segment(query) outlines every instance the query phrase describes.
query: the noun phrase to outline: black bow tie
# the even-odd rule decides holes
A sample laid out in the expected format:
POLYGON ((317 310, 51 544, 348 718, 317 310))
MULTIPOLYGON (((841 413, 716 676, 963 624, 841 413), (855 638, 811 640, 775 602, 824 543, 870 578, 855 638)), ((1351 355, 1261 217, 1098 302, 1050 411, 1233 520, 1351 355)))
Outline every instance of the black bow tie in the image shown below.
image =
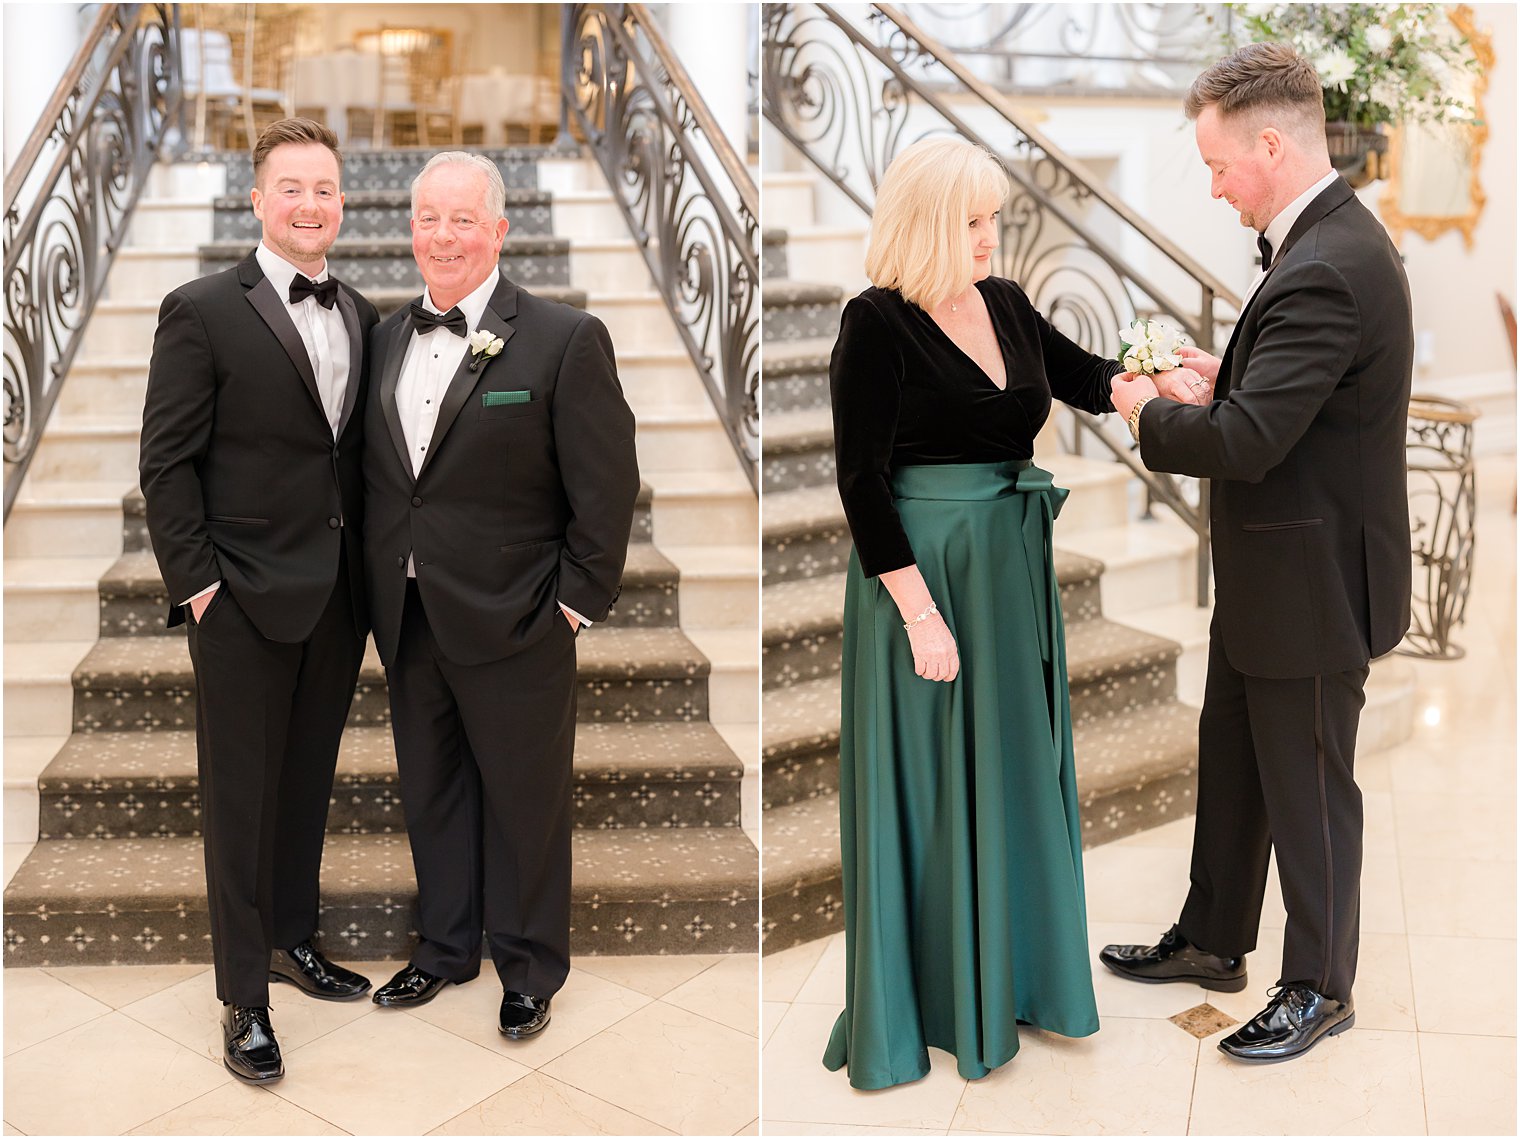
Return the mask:
POLYGON ((451 308, 446 314, 438 315, 417 302, 412 302, 410 306, 410 315, 414 329, 420 334, 426 334, 440 327, 446 328, 454 334, 462 338, 468 338, 468 320, 458 306, 451 308))
POLYGON ((315 297, 318 304, 325 308, 330 309, 334 307, 338 291, 338 283, 331 277, 320 283, 298 273, 292 281, 289 291, 289 303, 293 305, 299 303, 308 297, 315 297))
POLYGON ((1263 272, 1271 266, 1273 254, 1273 249, 1271 244, 1266 237, 1264 233, 1257 235, 1257 247, 1259 251, 1263 272))

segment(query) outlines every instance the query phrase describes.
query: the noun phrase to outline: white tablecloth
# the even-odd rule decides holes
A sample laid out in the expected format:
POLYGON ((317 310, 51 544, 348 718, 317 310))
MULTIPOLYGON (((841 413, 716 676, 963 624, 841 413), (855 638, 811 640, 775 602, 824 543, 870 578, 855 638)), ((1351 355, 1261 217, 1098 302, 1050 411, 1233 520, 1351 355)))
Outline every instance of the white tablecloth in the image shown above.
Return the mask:
MULTIPOLYGON (((316 107, 323 111, 325 121, 337 134, 341 143, 346 141, 347 109, 352 108, 376 109, 380 102, 381 80, 381 59, 377 54, 354 51, 346 51, 298 58, 294 62, 294 93, 296 106, 306 108, 316 107)), ((387 110, 411 109, 412 102, 406 77, 396 68, 387 83, 385 106, 387 110)))

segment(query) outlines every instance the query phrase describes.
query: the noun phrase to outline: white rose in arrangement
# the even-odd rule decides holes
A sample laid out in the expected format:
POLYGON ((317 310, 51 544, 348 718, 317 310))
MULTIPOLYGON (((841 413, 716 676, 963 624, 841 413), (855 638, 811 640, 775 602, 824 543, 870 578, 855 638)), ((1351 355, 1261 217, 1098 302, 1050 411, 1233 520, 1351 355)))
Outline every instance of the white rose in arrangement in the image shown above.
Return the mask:
POLYGON ((1364 40, 1369 51, 1379 55, 1386 53, 1391 48, 1393 40, 1393 33, 1381 25, 1371 25, 1364 30, 1364 40))
POLYGON ((1119 329, 1120 349, 1118 358, 1127 372, 1149 374, 1167 371, 1181 366, 1183 361, 1178 351, 1187 342, 1179 331, 1162 321, 1137 319, 1126 327, 1119 329))
POLYGON ((476 372, 482 364, 499 354, 504 347, 504 340, 487 330, 478 330, 469 337, 469 346, 471 358, 468 371, 476 372))
POLYGON ((1356 75, 1356 63, 1342 47, 1331 47, 1313 61, 1323 87, 1345 90, 1347 82, 1356 75))

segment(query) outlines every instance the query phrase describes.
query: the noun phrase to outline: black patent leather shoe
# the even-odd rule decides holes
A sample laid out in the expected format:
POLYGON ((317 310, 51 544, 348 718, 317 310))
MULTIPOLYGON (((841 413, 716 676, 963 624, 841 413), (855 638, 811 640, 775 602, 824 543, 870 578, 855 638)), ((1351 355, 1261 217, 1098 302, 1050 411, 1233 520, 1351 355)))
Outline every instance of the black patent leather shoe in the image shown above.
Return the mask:
POLYGON ((1218 1043, 1219 1050, 1236 1059, 1249 1062, 1279 1062, 1303 1054, 1323 1038, 1336 1035, 1352 1027, 1355 1021, 1354 1005, 1350 999, 1343 1002, 1325 997, 1306 985, 1299 983, 1289 983, 1270 990, 1268 1006, 1235 1032, 1218 1043))
POLYGON ((450 983, 447 979, 433 975, 409 963, 391 978, 386 984, 375 990, 372 999, 378 1005, 389 1007, 414 1007, 422 1005, 433 999, 444 986, 450 983))
POLYGON ((289 950, 277 949, 272 952, 269 973, 270 979, 292 983, 309 995, 324 1000, 343 1001, 357 999, 372 988, 368 978, 328 961, 307 940, 289 950))
POLYGON ((512 991, 505 991, 499 1014, 499 1031, 508 1038, 519 1039, 534 1035, 543 1030, 550 1020, 551 998, 540 998, 512 991))
POLYGON ((1247 978, 1243 957, 1223 957, 1205 952, 1191 945, 1173 925, 1155 946, 1125 945, 1107 945, 1099 952, 1100 961, 1112 971, 1129 979, 1146 983, 1163 983, 1180 982, 1195 983, 1208 990, 1224 992, 1237 992, 1245 989, 1247 978))
POLYGON ((284 1072, 280 1048, 271 1025, 268 1007, 224 1005, 222 1016, 224 1039, 224 1065, 233 1076, 246 1083, 267 1083, 282 1079, 284 1072))

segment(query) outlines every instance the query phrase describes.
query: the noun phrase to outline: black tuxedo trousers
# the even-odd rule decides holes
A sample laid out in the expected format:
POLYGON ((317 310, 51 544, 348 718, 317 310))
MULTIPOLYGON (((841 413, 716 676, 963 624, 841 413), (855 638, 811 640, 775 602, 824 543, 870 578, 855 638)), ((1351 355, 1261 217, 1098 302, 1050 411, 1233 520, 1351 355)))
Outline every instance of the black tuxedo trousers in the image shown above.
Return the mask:
POLYGON ((203 839, 218 999, 238 1005, 267 1005, 271 949, 292 947, 312 936, 317 928, 321 855, 339 745, 363 656, 364 640, 354 629, 349 577, 340 564, 329 600, 307 638, 294 644, 269 640, 254 626, 230 589, 220 588, 198 623, 190 616, 188 639, 197 692, 196 724, 203 839))
POLYGON ((387 678, 407 829, 418 883, 418 944, 411 962, 432 974, 463 983, 479 972, 483 924, 488 936, 491 955, 504 989, 548 998, 562 988, 569 970, 573 753, 576 703, 576 635, 558 614, 539 639, 511 656, 481 664, 462 664, 449 659, 440 648, 414 579, 406 590, 400 635, 387 678))

